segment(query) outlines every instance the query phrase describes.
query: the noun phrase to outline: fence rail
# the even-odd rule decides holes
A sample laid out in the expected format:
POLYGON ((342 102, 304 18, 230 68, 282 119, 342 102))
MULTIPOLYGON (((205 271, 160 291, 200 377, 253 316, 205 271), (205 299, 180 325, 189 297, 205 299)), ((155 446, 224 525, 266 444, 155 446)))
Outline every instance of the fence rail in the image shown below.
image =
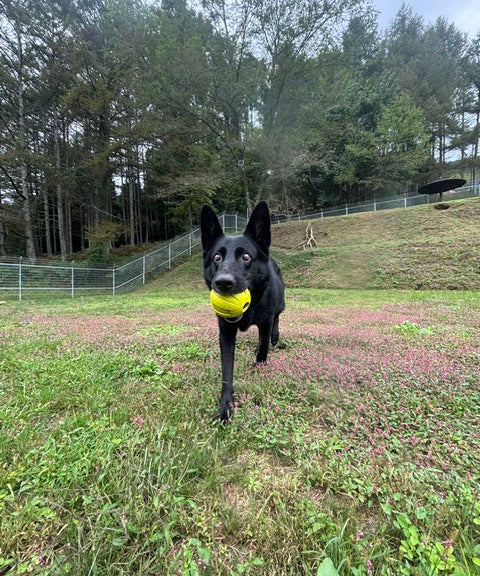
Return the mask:
MULTIPOLYGON (((53 291, 60 292, 72 297, 93 291, 107 293, 114 295, 128 292, 144 285, 149 278, 171 268, 176 260, 190 254, 200 243, 199 228, 179 237, 120 266, 113 267, 83 267, 73 263, 69 265, 62 263, 55 264, 19 258, 1 259, 0 264, 0 291, 4 296, 13 295, 21 300, 31 293, 53 291)), ((332 208, 294 217, 279 216, 272 219, 275 224, 291 220, 308 220, 333 216, 348 216, 357 213, 407 207, 432 202, 431 196, 413 194, 379 199, 368 202, 360 202, 332 208)), ((240 215, 224 213, 218 216, 223 229, 227 233, 234 233, 244 229, 248 219, 240 215)), ((443 193, 441 200, 445 201, 475 197, 480 197, 480 183, 443 193)))

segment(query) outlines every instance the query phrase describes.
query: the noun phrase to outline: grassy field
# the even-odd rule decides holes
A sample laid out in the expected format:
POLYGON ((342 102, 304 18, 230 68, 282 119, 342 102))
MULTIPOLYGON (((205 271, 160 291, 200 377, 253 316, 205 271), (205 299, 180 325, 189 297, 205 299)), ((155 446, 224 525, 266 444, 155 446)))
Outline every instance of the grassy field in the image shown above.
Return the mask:
POLYGON ((286 311, 281 318, 281 341, 266 367, 253 368, 254 330, 239 338, 236 369, 237 413, 231 424, 221 427, 212 423, 220 385, 216 322, 200 280, 188 281, 191 262, 148 289, 125 296, 7 302, 0 306, 0 574, 165 576, 184 575, 279 575, 332 576, 480 574, 480 296, 478 292, 288 289, 286 311))
POLYGON ((429 206, 313 221, 317 250, 300 251, 306 222, 273 227, 273 251, 287 282, 287 309, 281 319, 281 341, 266 367, 253 368, 255 330, 239 338, 236 368, 237 414, 228 426, 212 424, 220 387, 216 321, 201 277, 199 254, 184 262, 145 289, 125 296, 10 300, 0 304, 0 576, 26 574, 44 575, 209 576, 266 575, 317 576, 480 575, 480 270, 478 244, 479 199, 453 202, 446 211, 429 206))

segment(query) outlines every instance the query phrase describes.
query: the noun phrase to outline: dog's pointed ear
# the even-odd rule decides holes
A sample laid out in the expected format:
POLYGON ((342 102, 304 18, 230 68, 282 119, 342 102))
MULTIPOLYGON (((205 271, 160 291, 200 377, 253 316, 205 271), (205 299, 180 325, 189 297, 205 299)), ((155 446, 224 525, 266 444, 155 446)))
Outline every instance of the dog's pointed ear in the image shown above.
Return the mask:
POLYGON ((223 232, 216 214, 212 208, 208 205, 203 205, 200 215, 200 225, 201 239, 204 252, 207 252, 222 235, 223 237, 223 232))
POLYGON ((245 234, 254 240, 266 254, 268 254, 271 241, 271 225, 269 209, 267 203, 262 200, 255 208, 252 213, 246 228, 245 234))

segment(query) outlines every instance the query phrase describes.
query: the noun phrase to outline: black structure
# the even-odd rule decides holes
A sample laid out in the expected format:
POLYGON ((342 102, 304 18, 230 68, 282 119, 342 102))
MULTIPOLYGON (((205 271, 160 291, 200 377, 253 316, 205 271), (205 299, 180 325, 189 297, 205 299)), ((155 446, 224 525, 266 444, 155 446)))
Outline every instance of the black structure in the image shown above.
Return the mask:
POLYGON ((441 200, 443 192, 455 189, 465 185, 466 180, 461 178, 445 178, 447 179, 442 179, 431 182, 420 187, 417 192, 420 194, 439 194, 439 199, 441 200))

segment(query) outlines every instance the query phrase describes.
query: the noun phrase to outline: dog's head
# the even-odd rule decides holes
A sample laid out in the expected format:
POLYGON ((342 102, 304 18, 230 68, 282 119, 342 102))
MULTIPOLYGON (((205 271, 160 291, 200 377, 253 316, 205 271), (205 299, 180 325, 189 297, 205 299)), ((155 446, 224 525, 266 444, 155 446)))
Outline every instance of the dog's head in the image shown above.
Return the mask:
POLYGON ((260 202, 253 211, 243 235, 239 236, 225 236, 216 215, 211 206, 203 205, 200 216, 200 226, 204 266, 204 276, 208 287, 222 294, 233 294, 241 292, 247 288, 252 289, 258 282, 265 282, 267 273, 266 263, 269 257, 269 249, 271 241, 270 214, 266 202, 260 202))

